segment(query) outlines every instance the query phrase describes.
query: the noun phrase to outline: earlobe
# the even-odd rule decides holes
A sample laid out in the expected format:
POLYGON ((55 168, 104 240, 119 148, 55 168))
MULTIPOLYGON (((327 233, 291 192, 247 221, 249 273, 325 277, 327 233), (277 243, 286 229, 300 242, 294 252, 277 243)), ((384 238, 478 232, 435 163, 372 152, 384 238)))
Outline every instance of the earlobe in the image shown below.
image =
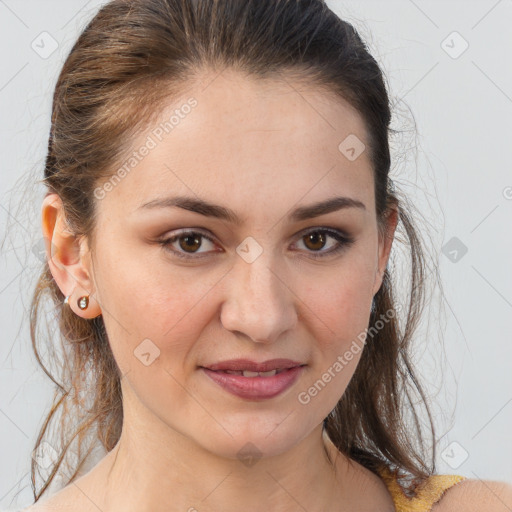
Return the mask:
POLYGON ((93 318, 101 314, 101 309, 94 297, 93 283, 90 277, 90 271, 83 256, 85 240, 73 234, 66 222, 62 201, 56 193, 50 193, 44 198, 41 211, 43 236, 45 240, 47 259, 51 273, 58 286, 67 299, 65 303, 69 305, 76 314, 84 318, 93 318), (80 302, 83 306, 87 300, 86 307, 81 307, 79 302, 82 297, 88 297, 80 302))

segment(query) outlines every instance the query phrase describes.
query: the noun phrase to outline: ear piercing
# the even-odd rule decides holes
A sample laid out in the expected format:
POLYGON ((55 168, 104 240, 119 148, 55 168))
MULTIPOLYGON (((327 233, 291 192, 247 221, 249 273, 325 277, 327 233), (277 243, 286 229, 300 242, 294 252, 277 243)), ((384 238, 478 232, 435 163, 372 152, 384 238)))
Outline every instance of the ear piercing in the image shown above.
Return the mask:
MULTIPOLYGON (((87 309, 89 302, 89 296, 82 296, 77 300, 77 304, 80 309, 83 310, 87 309)), ((63 302, 64 304, 68 304, 69 302, 70 295, 69 295, 67 296, 66 296, 63 302)))
POLYGON ((81 296, 77 301, 78 307, 82 310, 83 310, 87 309, 89 301, 89 300, 88 296, 81 296))

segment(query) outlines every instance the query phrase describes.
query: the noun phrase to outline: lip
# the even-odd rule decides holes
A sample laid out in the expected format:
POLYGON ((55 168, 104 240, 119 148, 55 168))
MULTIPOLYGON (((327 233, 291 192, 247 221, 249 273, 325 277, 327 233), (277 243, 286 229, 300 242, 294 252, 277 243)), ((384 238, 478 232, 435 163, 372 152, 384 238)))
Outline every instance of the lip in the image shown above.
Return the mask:
POLYGON ((209 368, 201 367, 200 369, 213 381, 227 391, 241 398, 256 400, 270 399, 282 393, 294 384, 305 368, 305 365, 292 367, 280 373, 270 377, 246 377, 239 375, 224 373, 220 370, 215 371, 209 368))
POLYGON ((236 371, 245 370, 257 372, 264 372, 276 369, 289 369, 304 365, 304 363, 288 359, 281 358, 264 361, 265 362, 258 362, 247 359, 239 359, 229 360, 207 365, 202 367, 213 371, 226 370, 231 370, 236 371))

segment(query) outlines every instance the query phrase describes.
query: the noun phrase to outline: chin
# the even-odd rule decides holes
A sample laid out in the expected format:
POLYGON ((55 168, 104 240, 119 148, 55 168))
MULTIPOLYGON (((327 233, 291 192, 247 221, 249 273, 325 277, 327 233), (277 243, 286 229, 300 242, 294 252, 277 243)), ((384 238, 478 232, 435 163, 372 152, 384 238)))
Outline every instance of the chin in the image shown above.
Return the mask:
MULTIPOLYGON (((289 420, 294 416, 293 412, 287 417, 281 413, 274 419, 260 417, 257 421, 253 416, 244 420, 239 417, 227 423, 222 423, 222 427, 215 422, 216 428, 208 427, 204 436, 209 436, 208 439, 202 436, 200 442, 207 450, 221 457, 232 459, 240 459, 243 463, 246 457, 250 460, 277 456, 291 449, 295 446, 312 431, 315 426, 311 426, 310 430, 298 430, 297 425, 302 423, 289 420)), ((303 428, 308 426, 302 421, 303 428)))

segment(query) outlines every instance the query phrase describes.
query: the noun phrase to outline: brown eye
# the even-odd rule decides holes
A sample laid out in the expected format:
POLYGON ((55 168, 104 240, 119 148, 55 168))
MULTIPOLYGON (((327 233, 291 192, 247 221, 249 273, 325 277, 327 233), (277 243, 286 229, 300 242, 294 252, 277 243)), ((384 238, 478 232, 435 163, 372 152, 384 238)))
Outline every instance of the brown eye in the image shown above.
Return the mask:
POLYGON ((201 235, 193 234, 195 235, 187 235, 178 237, 180 247, 184 250, 188 252, 189 250, 198 249, 201 245, 201 240, 200 242, 201 235))
POLYGON ((164 248, 180 258, 191 259, 198 259, 207 256, 207 251, 199 251, 199 249, 203 247, 205 240, 213 245, 213 239, 202 233, 194 231, 183 231, 173 236, 159 241, 159 242, 164 248), (178 247, 174 246, 175 243, 178 243, 178 247))
POLYGON ((309 248, 314 251, 318 251, 324 247, 326 242, 326 238, 323 232, 315 231, 317 232, 312 232, 304 236, 303 238, 305 241, 305 245, 309 248), (307 244, 311 243, 311 245, 307 244))
POLYGON ((355 239, 337 230, 329 229, 316 229, 310 231, 301 237, 301 239, 308 252, 310 257, 317 258, 327 257, 339 253, 355 242, 355 239), (332 249, 321 251, 326 245, 329 238, 333 239, 337 243, 331 244, 332 249))

